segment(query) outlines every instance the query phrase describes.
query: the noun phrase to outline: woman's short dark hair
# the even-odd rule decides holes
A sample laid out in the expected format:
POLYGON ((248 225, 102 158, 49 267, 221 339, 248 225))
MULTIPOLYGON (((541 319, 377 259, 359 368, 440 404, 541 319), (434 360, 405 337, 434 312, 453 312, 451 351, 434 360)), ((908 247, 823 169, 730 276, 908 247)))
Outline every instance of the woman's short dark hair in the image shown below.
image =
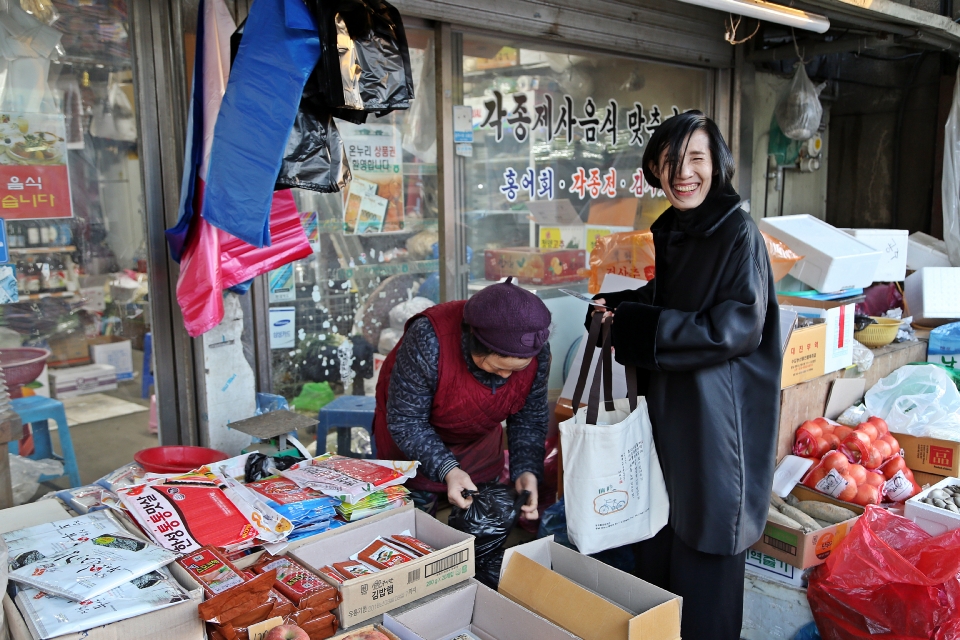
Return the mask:
POLYGON ((663 151, 667 149, 666 163, 669 167, 669 179, 671 185, 674 181, 682 163, 689 137, 697 130, 702 130, 708 135, 714 174, 711 186, 711 192, 726 188, 732 180, 735 170, 735 162, 732 154, 715 122, 699 111, 692 110, 665 120, 652 135, 642 158, 642 165, 644 176, 648 184, 658 189, 663 189, 660 179, 653 173, 653 167, 658 169, 663 151))
POLYGON ((473 355, 483 358, 492 355, 502 356, 494 351, 478 340, 471 327, 468 323, 464 322, 461 325, 462 332, 467 336, 467 343, 468 351, 473 355))

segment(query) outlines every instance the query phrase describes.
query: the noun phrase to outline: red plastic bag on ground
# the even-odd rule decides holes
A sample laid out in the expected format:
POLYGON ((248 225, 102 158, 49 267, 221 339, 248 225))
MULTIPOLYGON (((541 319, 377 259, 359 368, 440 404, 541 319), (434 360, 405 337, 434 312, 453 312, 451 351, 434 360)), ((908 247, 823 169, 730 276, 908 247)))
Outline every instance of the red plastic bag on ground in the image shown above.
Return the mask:
POLYGON ((868 507, 836 551, 809 576, 808 599, 822 640, 959 640, 960 634, 960 529, 933 538, 914 523, 877 507, 868 507))

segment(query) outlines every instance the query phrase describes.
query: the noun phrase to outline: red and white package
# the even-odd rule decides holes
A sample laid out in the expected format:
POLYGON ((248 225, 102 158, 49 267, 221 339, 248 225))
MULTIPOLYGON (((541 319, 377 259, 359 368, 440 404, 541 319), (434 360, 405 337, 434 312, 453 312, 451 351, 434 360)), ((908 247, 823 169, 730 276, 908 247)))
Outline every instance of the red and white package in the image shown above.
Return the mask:
POLYGON ((252 546, 257 536, 257 530, 217 485, 178 485, 158 484, 154 485, 139 485, 118 491, 120 499, 137 522, 160 546, 178 553, 192 553, 207 545, 231 551, 252 546))
POLYGON ((330 565, 326 565, 317 569, 317 573, 321 575, 329 578, 338 584, 342 584, 347 579, 330 565))
POLYGON ((419 556, 414 552, 385 539, 380 537, 350 558, 379 570, 385 570, 397 565, 416 560, 419 556))
POLYGON ((325 454, 316 458, 303 461, 281 472, 282 476, 291 480, 299 486, 316 490, 338 499, 348 504, 355 504, 364 498, 380 490, 403 483, 415 476, 418 462, 366 460, 329 454, 325 454))
POLYGON ((356 560, 351 560, 345 562, 333 563, 333 568, 348 580, 370 575, 379 571, 356 560))

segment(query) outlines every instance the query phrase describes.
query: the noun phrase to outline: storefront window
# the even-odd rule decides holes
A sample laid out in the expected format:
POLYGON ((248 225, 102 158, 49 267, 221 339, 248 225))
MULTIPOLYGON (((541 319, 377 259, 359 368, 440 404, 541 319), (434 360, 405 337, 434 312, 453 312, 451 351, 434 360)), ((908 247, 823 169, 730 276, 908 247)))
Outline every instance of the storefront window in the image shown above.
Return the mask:
MULTIPOLYGON (((555 319, 583 313, 577 302, 556 292, 561 287, 586 290, 588 258, 597 237, 620 231, 646 229, 669 206, 662 194, 645 183, 640 167, 645 144, 663 120, 688 109, 709 110, 710 71, 590 53, 573 54, 546 46, 531 46, 496 38, 463 34, 463 104, 472 111, 472 131, 455 133, 473 142, 457 144, 457 154, 465 158, 464 224, 470 273, 469 294, 509 275, 546 299, 555 319)), ((562 363, 567 350, 580 332, 559 322, 551 342, 555 364, 562 363)), ((551 389, 562 385, 562 366, 551 368, 551 389)))
POLYGON ((390 314, 398 305, 418 296, 435 303, 439 300, 434 39, 432 31, 406 27, 416 96, 410 109, 370 118, 360 126, 337 120, 351 166, 352 179, 343 193, 325 194, 296 189, 294 194, 314 255, 269 273, 271 323, 285 319, 295 324, 292 341, 271 344, 273 392, 285 396, 296 409, 315 416, 318 408, 339 394, 373 395, 373 372, 403 332, 390 314))
MULTIPOLYGON (((47 367, 38 379, 21 387, 12 383, 14 395, 54 396, 65 404, 82 481, 89 482, 132 458, 133 451, 156 444, 156 435, 149 434, 149 392, 142 394, 143 356, 150 330, 150 312, 146 281, 145 219, 142 203, 127 5, 123 0, 11 0, 3 4, 0 30, 0 218, 5 219, 10 261, 0 267, 0 349, 28 346, 50 349, 47 367), (112 455, 101 455, 108 440, 112 455)), ((24 441, 25 453, 33 445, 24 441)))

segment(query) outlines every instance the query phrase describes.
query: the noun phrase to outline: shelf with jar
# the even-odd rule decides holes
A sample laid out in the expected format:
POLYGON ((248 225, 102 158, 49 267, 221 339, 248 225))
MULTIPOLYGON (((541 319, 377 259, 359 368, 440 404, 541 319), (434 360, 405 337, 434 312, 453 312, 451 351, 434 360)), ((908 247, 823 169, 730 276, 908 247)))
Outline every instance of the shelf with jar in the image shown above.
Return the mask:
POLYGON ((50 220, 11 220, 6 222, 8 247, 11 254, 50 253, 70 253, 75 252, 77 248, 73 244, 73 219, 52 219, 50 220))

